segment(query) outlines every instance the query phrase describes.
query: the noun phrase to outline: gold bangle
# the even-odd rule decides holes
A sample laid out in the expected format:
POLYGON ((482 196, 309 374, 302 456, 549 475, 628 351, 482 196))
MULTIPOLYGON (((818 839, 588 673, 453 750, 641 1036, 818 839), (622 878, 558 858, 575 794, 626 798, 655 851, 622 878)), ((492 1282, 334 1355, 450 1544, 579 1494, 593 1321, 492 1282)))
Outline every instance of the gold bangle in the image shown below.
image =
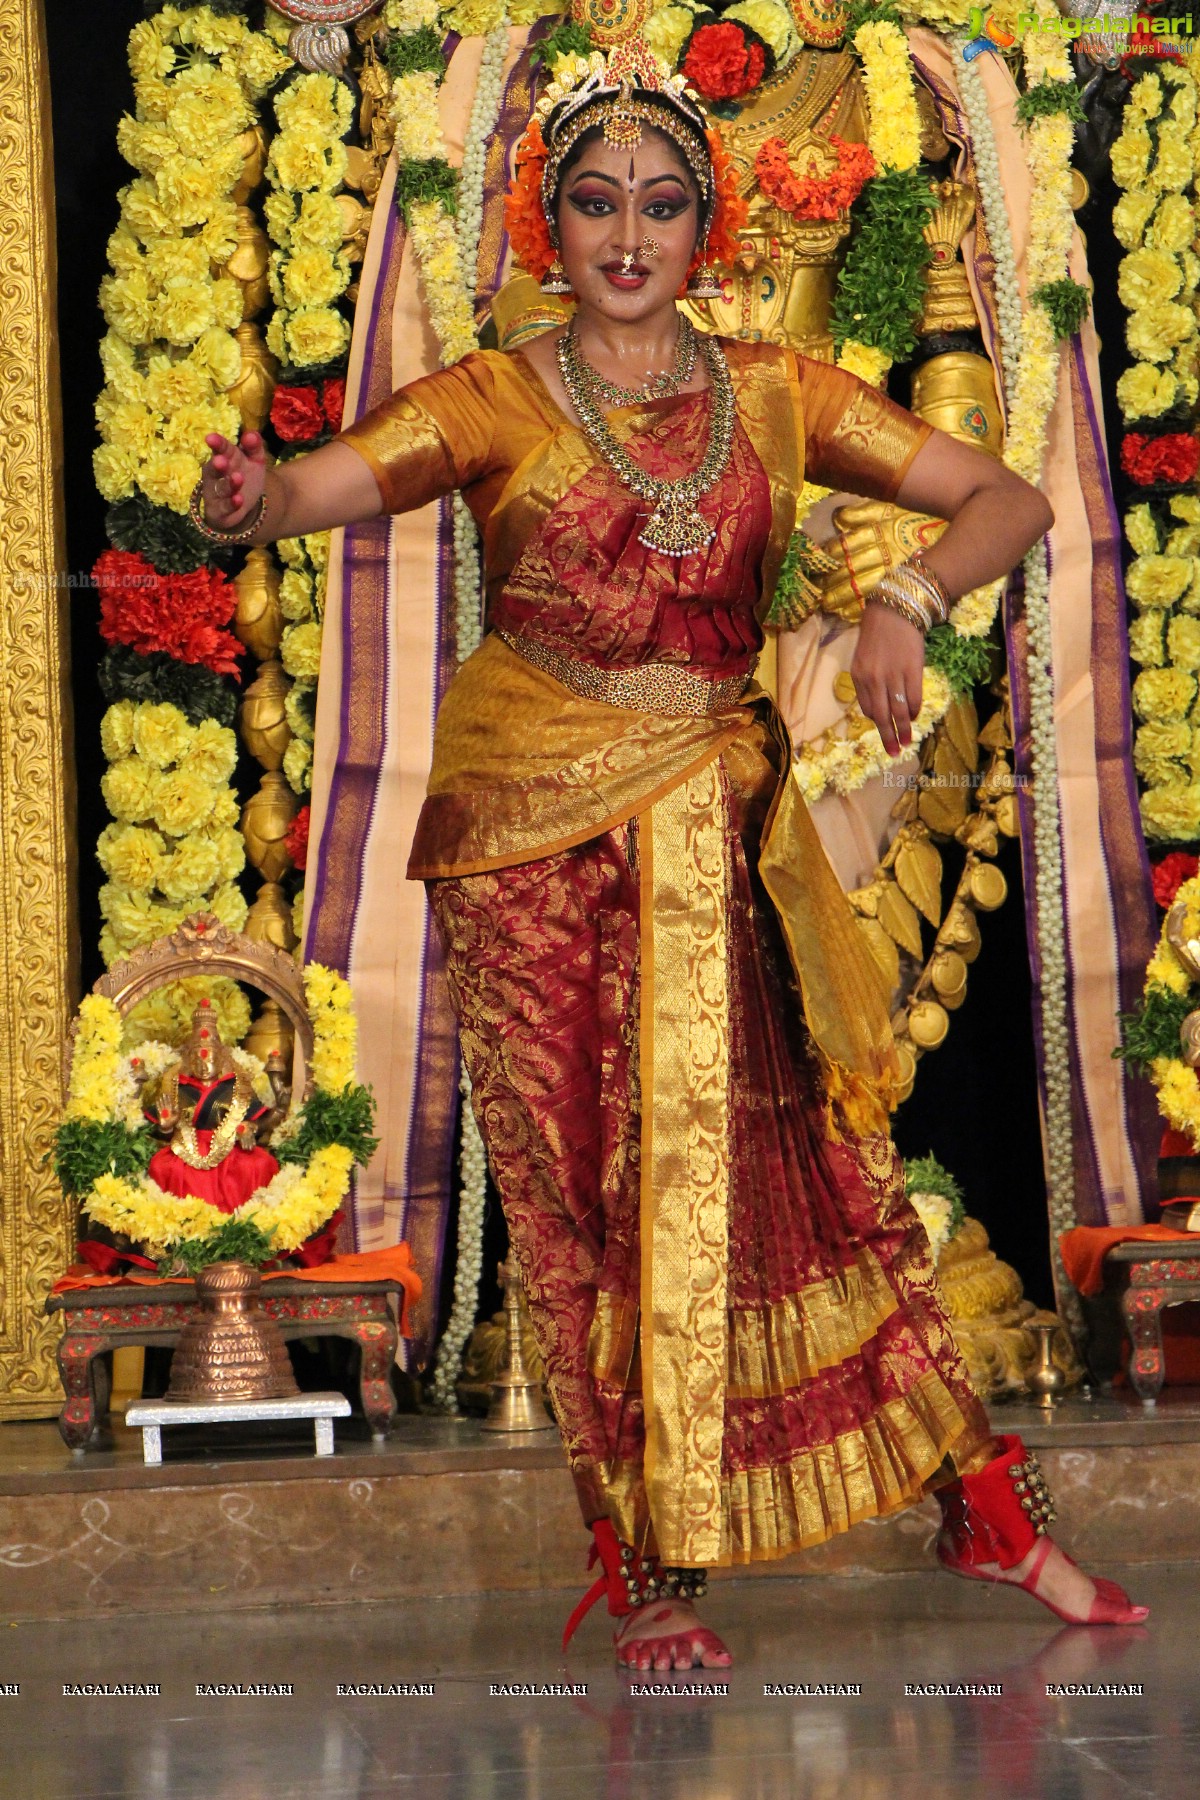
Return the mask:
POLYGON ((918 550, 911 555, 908 560, 909 565, 929 582, 936 590, 940 598, 944 615, 943 622, 947 621, 955 601, 944 582, 926 562, 924 551, 918 550))
POLYGON ((944 621, 941 599, 937 591, 907 562, 887 571, 887 577, 893 585, 906 594, 921 611, 928 614, 931 623, 944 621))
POLYGON ((198 531, 209 540, 219 544, 232 546, 248 542, 265 519, 267 511, 267 499, 265 489, 253 514, 238 527, 228 530, 212 526, 205 517, 203 505, 203 475, 193 488, 189 503, 189 518, 198 531))
POLYGON ((929 630, 932 621, 928 614, 897 586, 892 586, 886 574, 864 598, 864 603, 875 600, 891 608, 905 618, 925 635, 929 630))

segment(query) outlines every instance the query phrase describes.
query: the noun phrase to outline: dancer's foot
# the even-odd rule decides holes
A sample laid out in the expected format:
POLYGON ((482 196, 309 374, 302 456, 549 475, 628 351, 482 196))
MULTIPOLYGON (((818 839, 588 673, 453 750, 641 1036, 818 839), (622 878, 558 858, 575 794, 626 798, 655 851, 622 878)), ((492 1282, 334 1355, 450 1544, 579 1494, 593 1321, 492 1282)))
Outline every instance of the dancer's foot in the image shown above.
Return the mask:
POLYGON ((618 1664, 644 1672, 660 1672, 697 1667, 726 1668, 732 1664, 731 1652, 711 1629, 700 1624, 691 1601, 672 1599, 650 1604, 628 1616, 614 1635, 614 1643, 618 1664))
POLYGON ((1048 1537, 1041 1537, 1019 1562, 1005 1570, 998 1562, 967 1564, 955 1559, 952 1535, 943 1531, 936 1542, 939 1561, 952 1572, 969 1578, 995 1581, 1015 1585, 1032 1594, 1066 1623, 1082 1625, 1139 1625, 1148 1617, 1149 1608, 1133 1604, 1121 1586, 1112 1580, 1090 1577, 1048 1537))
POLYGON ((943 1518, 936 1552, 944 1567, 970 1578, 1005 1582, 1030 1592, 1066 1623, 1084 1625, 1139 1625, 1150 1609, 1134 1605, 1119 1584, 1103 1578, 1090 1579, 1049 1537, 1046 1530, 1057 1514, 1036 1455, 1026 1450, 1019 1437, 1007 1433, 992 1440, 989 1449, 995 1453, 983 1467, 935 1490, 943 1518))

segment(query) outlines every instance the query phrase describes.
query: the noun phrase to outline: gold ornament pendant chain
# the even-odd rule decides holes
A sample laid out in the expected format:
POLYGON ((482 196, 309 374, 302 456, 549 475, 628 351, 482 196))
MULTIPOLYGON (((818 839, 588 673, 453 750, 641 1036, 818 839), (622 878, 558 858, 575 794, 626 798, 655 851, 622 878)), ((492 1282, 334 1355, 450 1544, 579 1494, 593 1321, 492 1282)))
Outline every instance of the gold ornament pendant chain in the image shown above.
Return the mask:
MULTIPOLYGON (((675 397, 692 376, 696 357, 696 335, 690 320, 680 314, 674 363, 673 368, 656 373, 648 372, 646 382, 639 388, 624 388, 606 379, 586 357, 576 338, 574 352, 577 362, 592 393, 612 407, 632 406, 657 399, 675 397)), ((569 332, 575 338, 573 320, 569 332)))
POLYGON ((192 1119, 181 1119, 172 1146, 183 1162, 196 1170, 209 1170, 215 1167, 231 1153, 239 1128, 245 1120, 250 1108, 251 1096, 235 1093, 225 1117, 213 1131, 209 1151, 203 1154, 199 1148, 195 1125, 192 1119))
POLYGON ((736 414, 732 383, 723 350, 715 337, 705 335, 699 343, 713 392, 709 447, 698 469, 689 476, 667 481, 645 472, 612 434, 599 409, 587 366, 570 331, 558 339, 557 356, 562 381, 590 442, 629 490, 652 502, 652 511, 638 541, 646 547, 677 559, 700 550, 713 540, 716 531, 698 510, 698 502, 722 478, 730 458, 736 414))

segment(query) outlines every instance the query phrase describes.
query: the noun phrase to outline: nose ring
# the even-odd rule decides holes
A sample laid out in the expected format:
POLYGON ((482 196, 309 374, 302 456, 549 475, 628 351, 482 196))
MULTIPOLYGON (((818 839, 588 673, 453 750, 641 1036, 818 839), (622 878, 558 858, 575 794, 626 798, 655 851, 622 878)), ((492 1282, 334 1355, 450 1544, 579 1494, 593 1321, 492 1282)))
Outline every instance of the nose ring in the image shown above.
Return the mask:
POLYGON ((660 249, 656 240, 647 235, 643 240, 641 248, 646 258, 651 259, 657 257, 660 253, 660 249))

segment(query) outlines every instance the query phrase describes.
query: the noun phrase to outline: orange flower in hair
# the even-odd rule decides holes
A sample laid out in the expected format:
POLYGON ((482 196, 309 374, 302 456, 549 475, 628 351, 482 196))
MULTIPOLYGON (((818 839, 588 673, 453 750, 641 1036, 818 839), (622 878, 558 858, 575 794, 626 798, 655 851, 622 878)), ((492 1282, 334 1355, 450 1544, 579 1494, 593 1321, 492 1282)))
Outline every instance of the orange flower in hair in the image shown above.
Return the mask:
POLYGON ((541 197, 541 186, 547 155, 539 118, 535 113, 518 144, 515 155, 515 174, 505 199, 504 220, 515 258, 522 268, 536 280, 540 281, 553 262, 555 254, 541 197))

